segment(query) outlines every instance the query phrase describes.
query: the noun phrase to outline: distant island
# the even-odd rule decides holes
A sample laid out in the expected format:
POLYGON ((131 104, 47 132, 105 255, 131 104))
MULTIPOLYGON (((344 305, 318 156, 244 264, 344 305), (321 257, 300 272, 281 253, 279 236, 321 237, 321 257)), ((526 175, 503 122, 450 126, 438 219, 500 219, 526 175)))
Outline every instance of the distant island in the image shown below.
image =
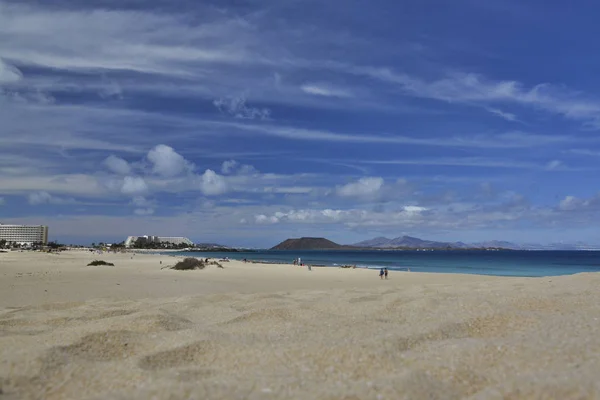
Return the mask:
POLYGON ((344 246, 324 238, 308 237, 301 237, 303 238, 292 239, 288 239, 271 248, 270 250, 329 250, 344 249, 350 246, 344 246))
POLYGON ((512 248, 495 245, 470 245, 460 242, 453 243, 429 241, 407 236, 394 239, 389 239, 381 237, 351 245, 341 245, 325 238, 312 237, 292 238, 286 240, 271 248, 270 250, 513 250, 512 248))

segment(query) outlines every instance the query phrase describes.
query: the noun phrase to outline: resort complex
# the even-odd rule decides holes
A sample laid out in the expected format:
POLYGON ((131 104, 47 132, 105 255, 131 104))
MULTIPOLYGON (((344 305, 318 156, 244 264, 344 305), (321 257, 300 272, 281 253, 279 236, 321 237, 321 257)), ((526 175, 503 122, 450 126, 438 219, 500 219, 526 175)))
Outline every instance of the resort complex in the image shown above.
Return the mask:
POLYGON ((128 236, 124 243, 126 247, 132 247, 135 243, 154 244, 165 244, 169 243, 175 245, 186 245, 193 246, 193 242, 189 239, 185 237, 174 237, 152 236, 145 235, 143 236, 128 236))
POLYGON ((0 224, 0 241, 4 240, 9 243, 26 244, 33 244, 40 243, 46 245, 48 242, 48 226, 38 225, 10 225, 0 224))

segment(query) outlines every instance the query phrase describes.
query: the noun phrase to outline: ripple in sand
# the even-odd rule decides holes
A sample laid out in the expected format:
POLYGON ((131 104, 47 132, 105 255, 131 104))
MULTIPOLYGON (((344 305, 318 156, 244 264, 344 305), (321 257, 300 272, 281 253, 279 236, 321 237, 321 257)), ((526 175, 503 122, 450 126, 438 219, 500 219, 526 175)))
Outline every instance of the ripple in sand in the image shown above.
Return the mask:
POLYGON ((191 321, 178 315, 170 314, 156 314, 143 316, 136 319, 136 330, 147 332, 158 332, 167 331, 171 332, 184 330, 192 328, 195 324, 191 321))
POLYGON ((105 311, 90 315, 87 315, 79 318, 79 320, 84 321, 94 321, 104 319, 117 317, 122 316, 130 315, 137 312, 137 310, 118 309, 114 310, 105 311))
POLYGON ((349 301, 349 303, 354 303, 369 302, 378 301, 382 298, 380 296, 376 295, 372 295, 368 296, 365 296, 353 298, 352 297, 349 301))
POLYGON ((290 321, 295 319, 293 312, 289 309, 279 308, 275 308, 271 309, 265 309, 258 311, 252 312, 239 316, 228 321, 224 322, 224 324, 231 324, 246 323, 266 321, 290 321))
POLYGON ((147 370, 155 370, 180 367, 192 364, 199 366, 209 366, 215 361, 218 351, 218 347, 213 341, 203 340, 187 345, 149 355, 141 359, 138 364, 140 368, 147 370))
POLYGON ((423 334, 400 338, 392 341, 394 350, 401 352, 407 351, 428 343, 433 342, 452 339, 475 338, 485 338, 502 337, 508 334, 528 328, 533 324, 533 320, 525 317, 505 314, 499 314, 483 317, 478 317, 464 322, 458 323, 446 324, 434 330, 423 334))
POLYGON ((61 354, 70 357, 84 359, 90 361, 106 361, 121 360, 135 354, 136 340, 139 336, 133 332, 124 330, 118 331, 108 331, 95 333, 85 336, 76 343, 68 346, 59 346, 51 349, 52 353, 57 354, 61 354))

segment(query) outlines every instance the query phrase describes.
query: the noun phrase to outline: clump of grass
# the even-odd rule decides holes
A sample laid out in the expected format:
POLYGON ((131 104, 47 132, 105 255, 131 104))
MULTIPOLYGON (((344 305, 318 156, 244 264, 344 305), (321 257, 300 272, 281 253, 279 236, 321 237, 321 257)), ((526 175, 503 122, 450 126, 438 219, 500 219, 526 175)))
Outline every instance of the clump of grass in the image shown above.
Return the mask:
POLYGON ((210 265, 215 265, 219 268, 224 268, 219 262, 213 261, 206 262, 200 259, 189 257, 181 261, 180 261, 173 266, 169 267, 170 269, 179 270, 190 270, 203 269, 210 265))
POLYGON ((180 270, 188 270, 203 269, 206 267, 205 263, 201 260, 195 258, 189 257, 175 264, 171 269, 180 270))
POLYGON ((101 260, 96 260, 89 263, 88 266, 115 266, 113 265, 115 264, 111 263, 101 260))

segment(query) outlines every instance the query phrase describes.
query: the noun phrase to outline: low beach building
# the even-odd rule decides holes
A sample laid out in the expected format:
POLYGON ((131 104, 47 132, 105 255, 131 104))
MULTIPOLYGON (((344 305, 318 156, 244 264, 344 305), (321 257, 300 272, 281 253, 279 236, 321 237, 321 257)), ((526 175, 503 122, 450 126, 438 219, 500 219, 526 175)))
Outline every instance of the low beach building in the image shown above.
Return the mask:
POLYGON ((171 237, 153 236, 146 235, 142 236, 128 236, 124 243, 125 247, 130 247, 135 244, 138 240, 144 243, 154 243, 158 244, 163 243, 170 243, 176 245, 184 244, 190 246, 194 245, 192 241, 186 237, 171 237))
POLYGON ((44 245, 48 244, 48 226, 38 225, 12 225, 0 224, 0 241, 4 240, 9 243, 28 244, 40 243, 44 245))

